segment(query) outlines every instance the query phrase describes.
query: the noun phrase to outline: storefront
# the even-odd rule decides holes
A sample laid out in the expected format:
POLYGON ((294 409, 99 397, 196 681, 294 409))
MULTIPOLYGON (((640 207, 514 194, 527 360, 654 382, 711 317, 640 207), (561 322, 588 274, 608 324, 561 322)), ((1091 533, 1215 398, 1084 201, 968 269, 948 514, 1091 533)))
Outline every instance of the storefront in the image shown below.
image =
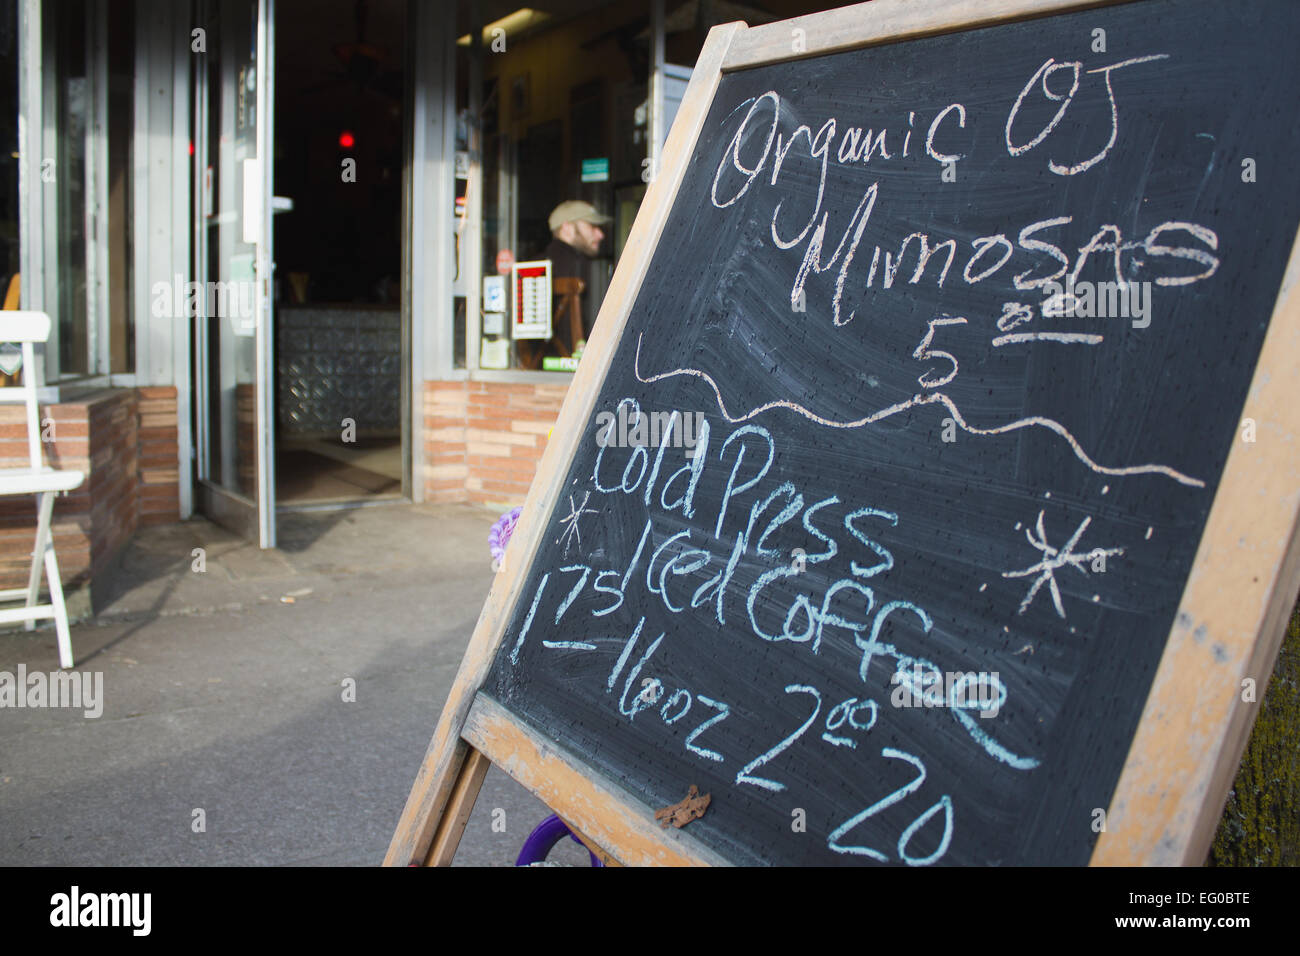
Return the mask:
MULTIPOLYGON (((86 470, 89 479, 56 507, 56 544, 74 609, 87 610, 90 584, 142 525, 204 515, 268 547, 275 546, 278 513, 399 501, 466 501, 505 506, 522 502, 573 375, 574 354, 609 281, 707 29, 725 20, 769 21, 827 6, 793 0, 746 5, 715 0, 562 0, 525 8, 489 1, 450 4, 401 0, 22 0, 0 7, 0 132, 8 138, 0 177, 1 281, 19 276, 21 307, 47 311, 56 329, 41 357, 43 436, 51 464, 86 470), (564 200, 584 200, 605 216, 601 245, 583 257, 583 290, 577 297, 513 295, 552 239, 547 217, 564 200), (589 314, 578 326, 570 305, 589 314)), ((12 499, 0 504, 0 579, 22 583, 34 508, 12 499)), ((25 447, 17 415, 0 418, 0 461, 20 459, 25 447)))

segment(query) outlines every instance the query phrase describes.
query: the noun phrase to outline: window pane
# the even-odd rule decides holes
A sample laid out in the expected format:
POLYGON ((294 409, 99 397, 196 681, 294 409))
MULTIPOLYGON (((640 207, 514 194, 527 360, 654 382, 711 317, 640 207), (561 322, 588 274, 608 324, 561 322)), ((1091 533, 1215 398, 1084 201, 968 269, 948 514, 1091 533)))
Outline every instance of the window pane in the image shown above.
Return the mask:
POLYGON ((5 296, 12 278, 19 270, 18 149, 18 120, 17 3, 2 3, 0 7, 0 301, 5 296))
POLYGON ((88 374, 86 242, 86 134, 90 103, 90 92, 86 66, 86 0, 67 0, 61 4, 44 4, 46 28, 54 33, 56 45, 55 65, 58 157, 55 165, 58 194, 59 377, 88 374))
POLYGON ((135 370, 134 329, 130 298, 131 287, 130 256, 132 231, 131 202, 132 163, 131 150, 134 116, 133 46, 135 26, 134 4, 113 4, 107 17, 109 50, 108 128, 108 279, 107 298, 109 325, 110 372, 129 373, 135 370))
MULTIPOLYGON (((481 368, 572 371, 590 333, 609 282, 620 190, 640 188, 644 142, 634 143, 637 106, 645 100, 644 62, 616 38, 635 43, 648 24, 648 5, 642 2, 611 5, 592 16, 561 18, 533 11, 526 20, 513 15, 484 25, 477 54, 482 85, 471 152, 481 162, 482 272, 474 281, 505 275, 503 294, 485 296, 481 313, 466 320, 479 326, 481 368), (508 262, 550 261, 551 296, 529 295, 530 279, 515 283, 508 262), (565 205, 552 230, 553 214, 565 205)), ((469 39, 473 27, 466 22, 459 46, 460 107, 469 107, 466 87, 475 50, 469 39)))

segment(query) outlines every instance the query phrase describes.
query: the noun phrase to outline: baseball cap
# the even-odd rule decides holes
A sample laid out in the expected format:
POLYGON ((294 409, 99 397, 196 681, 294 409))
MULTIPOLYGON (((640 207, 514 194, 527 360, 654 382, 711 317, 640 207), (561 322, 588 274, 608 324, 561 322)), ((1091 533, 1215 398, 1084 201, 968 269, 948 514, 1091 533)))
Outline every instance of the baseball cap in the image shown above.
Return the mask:
POLYGON ((602 225, 612 222, 612 218, 598 212, 590 203, 576 200, 569 200, 561 203, 552 211, 548 218, 548 225, 551 232, 556 232, 564 223, 582 221, 595 225, 602 225))

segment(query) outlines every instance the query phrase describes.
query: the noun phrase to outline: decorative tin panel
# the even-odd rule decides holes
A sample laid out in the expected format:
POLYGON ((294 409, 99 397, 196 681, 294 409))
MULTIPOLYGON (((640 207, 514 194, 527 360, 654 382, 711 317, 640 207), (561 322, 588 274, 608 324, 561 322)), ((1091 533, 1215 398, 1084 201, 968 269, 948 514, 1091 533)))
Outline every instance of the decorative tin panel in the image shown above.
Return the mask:
POLYGON ((361 308, 281 307, 277 312, 277 389, 278 427, 282 436, 338 435, 344 419, 354 419, 358 434, 395 433, 400 430, 399 408, 401 347, 400 311, 361 308))

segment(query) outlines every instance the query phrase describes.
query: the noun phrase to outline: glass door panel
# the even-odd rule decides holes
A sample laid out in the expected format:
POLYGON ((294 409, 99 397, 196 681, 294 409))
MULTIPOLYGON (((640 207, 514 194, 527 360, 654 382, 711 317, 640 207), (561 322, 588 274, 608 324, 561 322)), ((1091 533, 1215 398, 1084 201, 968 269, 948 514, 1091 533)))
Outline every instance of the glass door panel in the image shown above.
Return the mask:
POLYGON ((195 87, 196 277, 201 298, 195 330, 195 368, 198 452, 199 506, 206 515, 267 548, 275 545, 271 358, 272 316, 270 296, 269 164, 272 0, 209 0, 198 7, 205 31, 206 52, 195 87))

